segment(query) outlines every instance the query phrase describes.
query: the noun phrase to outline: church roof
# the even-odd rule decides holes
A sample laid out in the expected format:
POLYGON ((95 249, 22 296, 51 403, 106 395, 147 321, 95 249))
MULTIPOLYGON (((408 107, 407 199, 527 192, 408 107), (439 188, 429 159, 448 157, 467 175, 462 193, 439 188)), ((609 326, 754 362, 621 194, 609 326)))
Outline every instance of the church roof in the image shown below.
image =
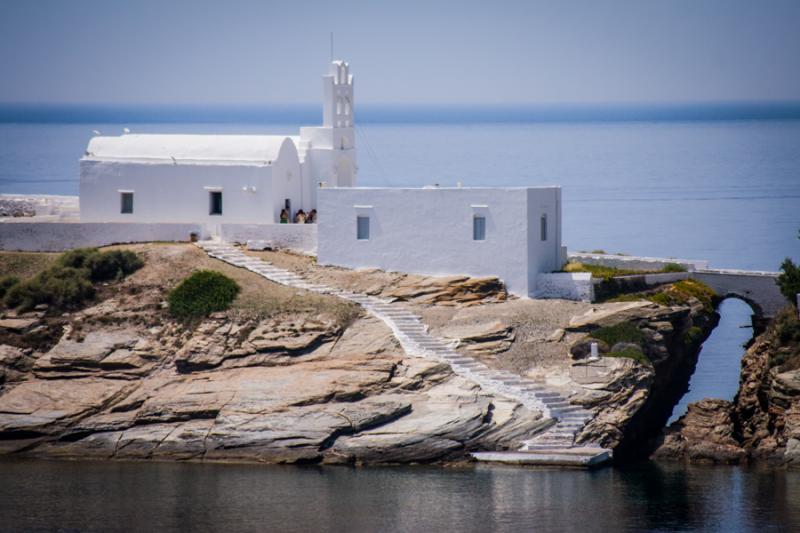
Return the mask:
POLYGON ((90 140, 84 160, 133 160, 145 163, 149 162, 156 163, 167 161, 178 163, 209 164, 228 164, 269 165, 277 158, 284 143, 295 144, 290 136, 280 135, 241 135, 126 134, 119 136, 97 136, 90 140))

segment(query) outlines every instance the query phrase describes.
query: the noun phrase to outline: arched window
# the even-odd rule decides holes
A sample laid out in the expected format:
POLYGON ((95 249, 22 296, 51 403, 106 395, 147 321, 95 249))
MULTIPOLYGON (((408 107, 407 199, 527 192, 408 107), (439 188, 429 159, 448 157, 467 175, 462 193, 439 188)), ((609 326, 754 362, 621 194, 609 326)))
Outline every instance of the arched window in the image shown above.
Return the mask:
POLYGON ((345 100, 345 104, 344 111, 345 115, 350 115, 351 109, 350 103, 348 99, 345 100))
POLYGON ((342 113, 342 99, 340 98, 337 99, 336 110, 336 114, 338 115, 342 113))

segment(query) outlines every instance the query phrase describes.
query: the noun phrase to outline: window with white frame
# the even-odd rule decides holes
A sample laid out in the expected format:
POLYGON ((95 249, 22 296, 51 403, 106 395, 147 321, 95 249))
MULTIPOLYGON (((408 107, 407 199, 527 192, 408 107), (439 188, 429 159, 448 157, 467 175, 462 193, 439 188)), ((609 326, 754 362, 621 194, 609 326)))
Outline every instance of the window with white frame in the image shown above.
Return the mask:
POLYGON ((120 214, 133 214, 134 204, 134 196, 133 192, 120 192, 120 214))
POLYGON ((486 239, 486 217, 477 215, 473 217, 473 240, 478 241, 482 241, 486 239))
POLYGON ((369 240, 370 234, 370 220, 369 216, 363 216, 359 215, 357 218, 357 240, 369 240))

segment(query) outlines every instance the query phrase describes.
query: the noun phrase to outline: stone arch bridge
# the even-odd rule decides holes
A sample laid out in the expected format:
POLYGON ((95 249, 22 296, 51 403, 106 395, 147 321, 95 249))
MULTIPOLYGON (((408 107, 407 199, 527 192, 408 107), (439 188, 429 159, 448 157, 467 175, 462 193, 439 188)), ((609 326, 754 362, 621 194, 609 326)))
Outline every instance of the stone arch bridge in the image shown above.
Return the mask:
MULTIPOLYGON (((715 290, 720 297, 725 298, 732 297, 741 299, 750 305, 754 312, 753 321, 757 328, 762 327, 770 319, 775 317, 787 304, 776 283, 779 272, 773 272, 709 268, 708 261, 702 260, 687 260, 668 258, 642 257, 610 254, 599 254, 580 252, 569 254, 569 260, 631 270, 654 271, 671 264, 678 264, 684 267, 687 271, 683 276, 701 281, 715 290)), ((654 283, 658 283, 662 275, 651 276, 654 283)), ((676 279, 681 274, 672 274, 672 278, 676 279)))
POLYGON ((781 293, 776 282, 779 273, 773 272, 721 269, 699 269, 690 272, 688 276, 704 283, 716 291, 719 296, 723 298, 732 297, 741 299, 750 305, 754 312, 754 325, 759 326, 775 316, 787 305, 787 301, 781 293))

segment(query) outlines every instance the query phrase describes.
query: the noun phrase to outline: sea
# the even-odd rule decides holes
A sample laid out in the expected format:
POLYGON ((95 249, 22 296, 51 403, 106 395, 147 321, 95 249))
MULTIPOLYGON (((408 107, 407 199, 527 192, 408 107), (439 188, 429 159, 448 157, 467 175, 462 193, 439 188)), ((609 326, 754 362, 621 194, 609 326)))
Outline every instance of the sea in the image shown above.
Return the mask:
MULTIPOLYGON (((366 186, 499 186, 560 185, 563 199, 563 240, 569 249, 708 260, 712 267, 776 271, 786 256, 800 261, 800 114, 796 107, 785 111, 702 107, 691 108, 538 110, 512 108, 372 108, 357 116, 358 184, 366 186)), ((429 467, 376 468, 77 463, 0 461, 0 531, 125 531, 129 530, 332 531, 709 531, 800 530, 800 473, 736 467, 663 466, 646 463, 591 472, 484 467, 452 469, 429 467)), ((78 194, 78 161, 94 131, 113 136, 128 128, 135 133, 296 133, 299 126, 320 121, 314 109, 232 110, 137 108, 48 108, 31 110, 0 107, 0 193, 78 194)), ((744 345, 752 336, 749 305, 729 298, 720 305, 721 322, 703 346, 689 391, 673 412, 673 420, 684 414, 687 403, 707 397, 734 399, 744 345)))

